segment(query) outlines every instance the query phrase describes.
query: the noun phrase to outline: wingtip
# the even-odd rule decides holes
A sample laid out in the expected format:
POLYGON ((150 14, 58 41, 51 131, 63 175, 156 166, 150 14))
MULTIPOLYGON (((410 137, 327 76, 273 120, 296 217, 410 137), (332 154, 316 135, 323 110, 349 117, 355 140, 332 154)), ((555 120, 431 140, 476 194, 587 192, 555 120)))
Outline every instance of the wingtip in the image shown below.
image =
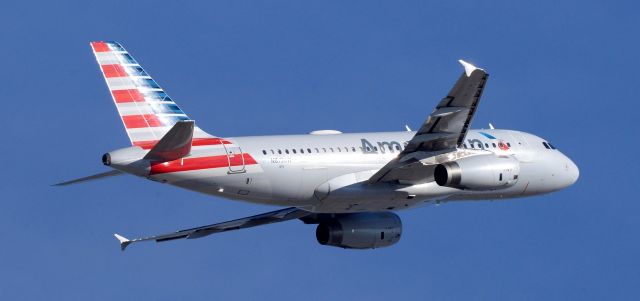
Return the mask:
POLYGON ((120 235, 116 233, 114 235, 119 242, 120 243, 121 251, 124 251, 126 248, 131 242, 130 240, 125 237, 120 235))
POLYGON ((467 77, 471 76, 472 72, 476 70, 480 70, 485 71, 482 69, 477 67, 472 64, 461 59, 457 61, 464 67, 467 77))

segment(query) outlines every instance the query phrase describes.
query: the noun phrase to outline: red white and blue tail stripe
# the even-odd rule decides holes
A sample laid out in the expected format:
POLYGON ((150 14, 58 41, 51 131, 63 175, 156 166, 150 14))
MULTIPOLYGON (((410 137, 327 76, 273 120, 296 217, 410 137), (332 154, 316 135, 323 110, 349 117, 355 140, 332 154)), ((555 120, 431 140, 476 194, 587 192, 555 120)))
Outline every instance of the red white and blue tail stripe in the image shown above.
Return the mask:
MULTIPOLYGON (((132 145, 149 149, 161 139, 178 120, 191 120, 127 51, 117 42, 105 42, 99 41, 90 43, 127 133, 132 145)), ((221 144, 220 140, 196 127, 194 131, 194 145, 221 144)))

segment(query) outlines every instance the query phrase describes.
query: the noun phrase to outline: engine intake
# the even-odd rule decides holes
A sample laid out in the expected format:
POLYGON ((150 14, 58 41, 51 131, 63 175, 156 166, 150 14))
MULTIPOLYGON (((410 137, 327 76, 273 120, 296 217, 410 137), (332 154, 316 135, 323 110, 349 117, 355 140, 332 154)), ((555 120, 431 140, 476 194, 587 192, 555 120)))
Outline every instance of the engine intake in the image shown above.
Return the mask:
POLYGON ((492 155, 479 155, 463 158, 455 161, 447 162, 437 165, 434 171, 434 179, 438 185, 443 186, 461 189, 480 190, 494 190, 501 189, 512 186, 517 182, 520 169, 519 161, 512 157, 500 157, 492 155))
POLYGON ((396 214, 389 212, 377 212, 373 213, 358 213, 337 215, 330 219, 320 222, 316 229, 316 238, 320 244, 355 249, 369 249, 389 246, 397 243, 400 239, 402 231, 402 224, 400 219, 396 214))

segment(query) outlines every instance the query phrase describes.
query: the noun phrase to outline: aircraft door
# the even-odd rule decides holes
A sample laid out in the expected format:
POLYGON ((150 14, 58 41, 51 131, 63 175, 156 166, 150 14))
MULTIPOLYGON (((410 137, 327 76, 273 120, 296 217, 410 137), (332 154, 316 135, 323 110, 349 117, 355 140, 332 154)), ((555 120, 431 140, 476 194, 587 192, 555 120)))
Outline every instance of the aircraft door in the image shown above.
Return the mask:
POLYGON ((224 148, 225 148, 229 166, 229 173, 241 173, 245 172, 245 165, 244 158, 242 150, 239 146, 235 145, 229 145, 223 144, 224 148))

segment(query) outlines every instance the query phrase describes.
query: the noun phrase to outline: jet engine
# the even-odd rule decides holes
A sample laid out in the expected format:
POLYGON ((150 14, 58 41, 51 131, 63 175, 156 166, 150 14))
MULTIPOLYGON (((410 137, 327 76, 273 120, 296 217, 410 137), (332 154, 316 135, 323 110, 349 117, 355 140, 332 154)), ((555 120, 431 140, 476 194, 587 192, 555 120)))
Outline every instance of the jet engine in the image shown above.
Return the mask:
POLYGON ((396 214, 389 212, 373 212, 369 213, 358 213, 334 215, 330 218, 325 219, 318 224, 316 231, 316 238, 320 244, 345 248, 358 249, 371 249, 389 246, 397 243, 400 239, 402 231, 402 224, 400 218, 396 214))
POLYGON ((466 157, 455 161, 447 162, 437 165, 434 171, 434 177, 437 185, 461 189, 478 190, 494 190, 501 189, 512 186, 517 182, 520 169, 519 161, 512 157, 502 157, 491 155, 477 155, 479 156, 466 157))

